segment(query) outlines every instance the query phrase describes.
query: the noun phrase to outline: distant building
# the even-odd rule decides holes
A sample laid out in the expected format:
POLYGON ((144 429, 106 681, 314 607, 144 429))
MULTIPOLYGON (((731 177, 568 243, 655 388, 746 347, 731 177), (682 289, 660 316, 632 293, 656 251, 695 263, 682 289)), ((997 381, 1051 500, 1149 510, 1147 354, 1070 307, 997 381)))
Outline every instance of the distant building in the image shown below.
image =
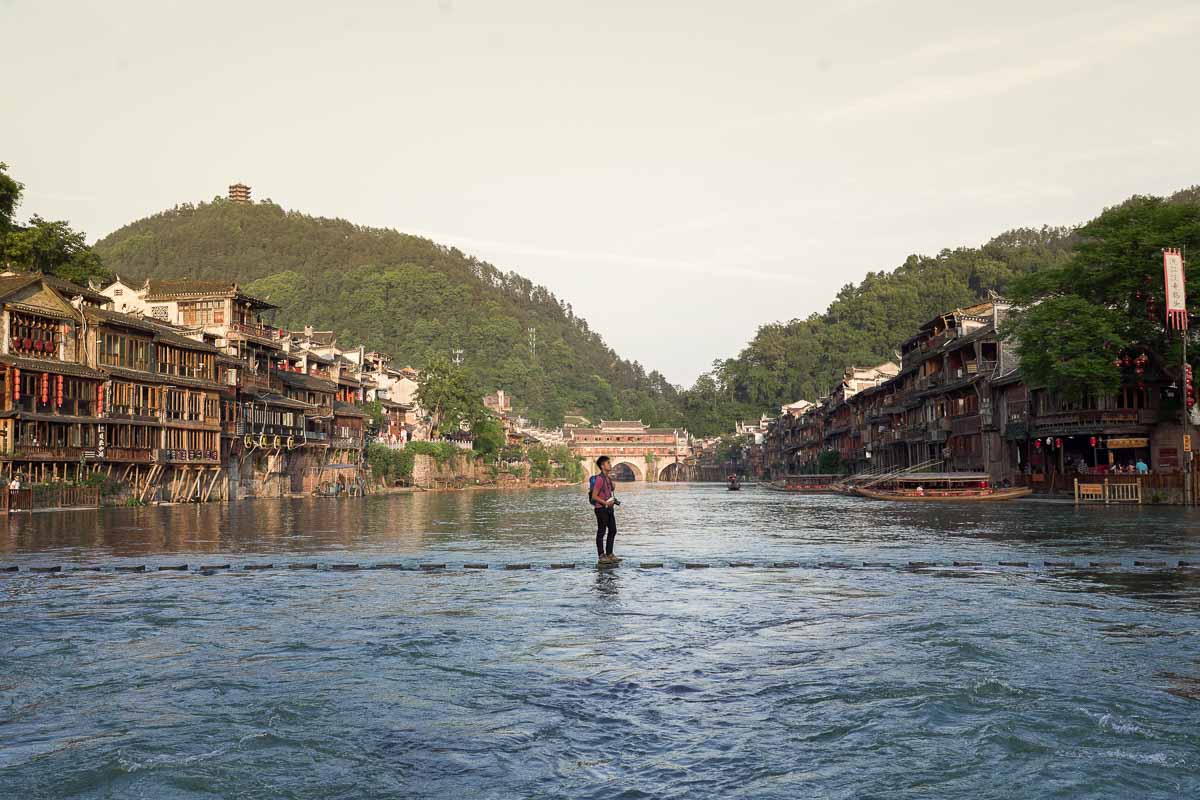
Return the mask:
POLYGON ((483 401, 485 407, 500 417, 505 417, 511 413, 511 398, 507 396, 503 389, 500 389, 486 396, 483 401))
POLYGON ((251 187, 241 183, 236 183, 229 186, 228 199, 233 202, 250 204, 252 202, 251 197, 251 187))

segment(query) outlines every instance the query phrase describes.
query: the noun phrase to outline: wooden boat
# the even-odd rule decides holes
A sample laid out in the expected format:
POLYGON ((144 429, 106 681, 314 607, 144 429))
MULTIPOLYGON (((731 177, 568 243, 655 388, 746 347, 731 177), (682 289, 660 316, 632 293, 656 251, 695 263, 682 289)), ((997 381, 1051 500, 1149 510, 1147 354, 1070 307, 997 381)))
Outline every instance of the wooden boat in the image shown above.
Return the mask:
POLYGON ((860 496, 880 500, 909 501, 952 502, 993 501, 1014 499, 1029 495, 1033 489, 1026 487, 1006 488, 1000 489, 991 485, 989 475, 985 473, 912 473, 889 477, 869 485, 854 487, 854 492, 860 496))
POLYGON ((739 479, 735 476, 731 476, 728 480, 728 490, 733 491, 739 491, 741 488, 741 484, 739 479))
POLYGON ((845 477, 837 474, 806 474, 788 476, 781 481, 772 482, 769 486, 774 490, 800 493, 836 493, 840 482, 845 477))

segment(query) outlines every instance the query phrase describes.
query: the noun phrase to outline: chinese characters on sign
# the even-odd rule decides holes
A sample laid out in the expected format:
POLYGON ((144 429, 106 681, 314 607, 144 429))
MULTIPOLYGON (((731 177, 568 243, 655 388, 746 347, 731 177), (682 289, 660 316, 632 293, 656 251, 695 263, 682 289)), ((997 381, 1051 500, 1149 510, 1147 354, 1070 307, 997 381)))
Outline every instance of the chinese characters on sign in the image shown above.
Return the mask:
POLYGON ((1180 330, 1187 330, 1187 320, 1184 264, 1181 250, 1174 248, 1167 248, 1163 250, 1164 268, 1164 279, 1166 294, 1166 323, 1168 327, 1175 327, 1180 330))

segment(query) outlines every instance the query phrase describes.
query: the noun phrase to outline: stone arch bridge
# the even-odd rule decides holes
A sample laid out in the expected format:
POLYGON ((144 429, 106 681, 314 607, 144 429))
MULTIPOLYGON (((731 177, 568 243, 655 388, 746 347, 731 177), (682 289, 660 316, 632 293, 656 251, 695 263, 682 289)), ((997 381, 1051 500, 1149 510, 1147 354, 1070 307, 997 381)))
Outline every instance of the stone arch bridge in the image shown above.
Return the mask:
POLYGON ((614 477, 618 480, 655 482, 660 481, 681 481, 693 479, 694 463, 686 430, 669 428, 651 428, 638 421, 602 421, 598 426, 567 428, 567 443, 589 476, 596 473, 595 460, 602 455, 608 455, 614 464, 614 477))

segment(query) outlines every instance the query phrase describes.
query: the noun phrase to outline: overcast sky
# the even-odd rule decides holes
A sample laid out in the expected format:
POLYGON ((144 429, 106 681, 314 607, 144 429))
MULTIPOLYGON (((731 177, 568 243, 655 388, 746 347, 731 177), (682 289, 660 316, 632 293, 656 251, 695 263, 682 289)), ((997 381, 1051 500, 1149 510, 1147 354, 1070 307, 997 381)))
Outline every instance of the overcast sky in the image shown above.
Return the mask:
POLYGON ((69 220, 92 239, 179 202, 209 199, 237 180, 288 208, 429 236, 547 285, 621 353, 688 385, 717 358, 735 355, 761 324, 822 311, 841 285, 902 263, 907 254, 980 243, 1010 227, 1078 223, 1133 193, 1164 194, 1200 181, 1200 2, 835 2, 505 2, 501 0, 413 0, 409 2, 79 2, 0 0, 0 158, 28 188, 22 213, 69 220))

